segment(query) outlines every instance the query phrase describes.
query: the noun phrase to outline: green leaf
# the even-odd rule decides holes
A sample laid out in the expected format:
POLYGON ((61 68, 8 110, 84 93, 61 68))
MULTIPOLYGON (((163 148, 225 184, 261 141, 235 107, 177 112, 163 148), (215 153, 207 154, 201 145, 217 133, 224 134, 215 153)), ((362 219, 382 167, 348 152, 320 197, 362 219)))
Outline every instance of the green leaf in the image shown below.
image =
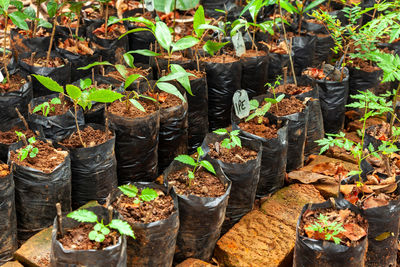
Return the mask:
POLYGON ((38 27, 51 28, 52 28, 52 24, 45 20, 40 18, 38 22, 38 27))
POLYGON ((195 178, 194 173, 190 170, 188 170, 188 178, 190 179, 194 179, 195 178))
POLYGON ((238 145, 236 146, 242 147, 240 138, 237 136, 231 136, 231 138, 235 145, 238 145))
POLYGON ((376 237, 375 238, 376 241, 383 241, 388 238, 392 236, 393 236, 395 235, 391 232, 384 232, 382 233, 376 237))
POLYGON ((129 236, 133 238, 135 238, 134 232, 128 222, 117 219, 113 219, 109 225, 108 225, 110 228, 118 230, 121 235, 124 235, 129 236))
POLYGON ((42 105, 39 105, 35 107, 34 108, 32 112, 32 113, 36 113, 40 111, 42 107, 42 105))
POLYGON ((120 64, 116 64, 115 67, 119 73, 123 78, 127 78, 126 77, 128 73, 128 72, 125 66, 120 64))
POLYGON ((214 174, 215 176, 216 174, 215 170, 214 168, 210 162, 205 160, 204 160, 200 162, 201 167, 202 166, 210 172, 214 174))
POLYGON ((191 88, 189 76, 194 76, 193 74, 186 72, 184 68, 181 66, 177 64, 170 64, 171 72, 174 73, 182 73, 184 76, 180 78, 179 77, 175 79, 184 87, 184 88, 189 94, 193 96, 193 94, 191 90, 191 88))
POLYGON ((298 14, 300 12, 288 1, 284 0, 280 0, 280 3, 281 7, 291 14, 296 13, 298 14))
POLYGON ((226 34, 224 30, 223 29, 213 25, 207 24, 201 24, 203 25, 199 25, 198 28, 199 29, 203 29, 212 30, 217 32, 221 32, 225 35, 226 34))
POLYGON ((123 56, 125 61, 129 67, 134 68, 134 58, 131 54, 127 53, 124 53, 123 56))
POLYGON ((19 155, 20 157, 20 161, 22 161, 28 156, 29 152, 30 151, 26 149, 22 149, 19 155))
POLYGON ((210 40, 208 40, 204 45, 203 47, 204 51, 205 51, 212 56, 214 56, 214 54, 227 44, 230 42, 223 42, 225 43, 214 42, 210 40))
POLYGON ((131 22, 144 24, 151 29, 155 26, 153 22, 143 17, 129 17, 122 20, 124 20, 130 21, 131 22))
POLYGON ((283 94, 279 95, 276 99, 277 104, 278 103, 282 101, 284 99, 285 95, 283 94))
POLYGON ((121 21, 120 19, 114 16, 110 16, 108 19, 108 21, 107 25, 109 26, 113 24, 117 23, 121 21))
POLYGON ((202 148, 201 147, 197 147, 197 152, 199 157, 202 157, 204 154, 204 152, 202 148))
POLYGON ((324 0, 313 0, 315 1, 311 1, 311 3, 304 9, 303 13, 305 13, 310 10, 316 7, 326 1, 324 0))
POLYGON ((82 90, 84 90, 88 88, 92 85, 92 82, 90 78, 88 78, 84 80, 81 79, 80 82, 80 86, 82 90))
POLYGON ((15 11, 15 12, 9 14, 9 18, 12 20, 13 24, 17 26, 19 28, 25 30, 29 30, 29 28, 25 20, 27 17, 23 12, 19 11, 15 11))
POLYGON ((74 100, 77 101, 81 95, 82 93, 82 91, 76 86, 69 84, 67 85, 66 86, 66 91, 69 97, 70 97, 74 100))
POLYGON ((126 185, 123 185, 118 187, 119 190, 123 192, 122 193, 131 198, 132 198, 136 197, 138 192, 138 188, 134 185, 130 184, 126 185))
POLYGON ((172 36, 167 25, 163 22, 162 21, 158 21, 156 24, 155 32, 155 36, 158 42, 163 48, 169 52, 172 44, 172 36))
POLYGON ((147 28, 136 28, 132 29, 128 31, 121 35, 118 39, 120 39, 124 37, 129 34, 137 32, 145 31, 149 31, 153 33, 153 31, 147 28))
POLYGON ((172 44, 172 52, 184 50, 194 46, 195 45, 200 41, 196 38, 192 36, 187 36, 178 40, 176 43, 172 44))
POLYGON ((89 94, 88 100, 102 103, 110 103, 114 102, 114 101, 122 98, 124 96, 123 95, 117 92, 106 89, 99 89, 95 91, 94 91, 89 94))
POLYGON ((133 99, 129 99, 130 102, 138 109, 143 112, 147 112, 146 111, 142 105, 137 100, 133 99))
POLYGON ((127 53, 134 53, 139 54, 145 56, 158 56, 162 54, 160 54, 155 52, 147 49, 141 49, 137 50, 134 50, 127 53))
POLYGON ((188 165, 194 166, 196 165, 195 160, 191 157, 187 155, 179 155, 173 159, 175 160, 188 165))
POLYGON ((175 86, 169 83, 163 82, 157 82, 157 87, 161 90, 168 93, 176 96, 182 100, 184 102, 186 102, 185 98, 183 96, 175 86))
POLYGON ((61 104, 61 100, 59 98, 55 97, 56 98, 51 99, 50 103, 54 105, 61 104))
POLYGON ((147 201, 145 202, 151 201, 157 198, 158 196, 158 195, 155 189, 146 188, 141 191, 140 198, 143 201, 147 201))
POLYGON ((205 19, 204 9, 202 5, 200 5, 196 11, 196 12, 193 19, 193 28, 196 34, 196 36, 200 38, 203 35, 204 31, 203 29, 198 29, 198 26, 202 24, 206 24, 205 19))
POLYGON ((88 235, 89 239, 94 241, 97 237, 98 235, 97 231, 90 231, 88 235))
POLYGON ((102 61, 104 62, 95 62, 88 65, 87 66, 78 68, 78 70, 87 70, 95 66, 103 65, 107 65, 112 66, 112 64, 106 61, 102 61))
POLYGON ((79 209, 77 210, 72 212, 67 215, 68 218, 71 218, 79 222, 84 222, 93 223, 97 222, 97 216, 94 212, 84 209, 79 209))
POLYGON ((52 91, 60 93, 64 93, 64 91, 63 87, 58 84, 57 82, 52 79, 51 78, 39 75, 32 74, 43 86, 52 91))
POLYGON ((47 11, 50 18, 54 17, 56 14, 58 6, 57 2, 53 0, 50 0, 47 4, 47 11))
POLYGON ((220 128, 222 129, 218 129, 214 131, 213 132, 219 135, 224 135, 228 133, 228 131, 224 128, 220 128))
POLYGON ((30 6, 28 6, 23 12, 24 14, 30 18, 36 18, 36 13, 34 9, 30 6))
POLYGON ((9 6, 10 4, 10 0, 0 0, 0 5, 4 11, 8 11, 9 6))
POLYGON ((126 80, 124 84, 124 89, 126 90, 132 83, 138 79, 138 78, 143 77, 141 74, 133 74, 129 76, 126 80))

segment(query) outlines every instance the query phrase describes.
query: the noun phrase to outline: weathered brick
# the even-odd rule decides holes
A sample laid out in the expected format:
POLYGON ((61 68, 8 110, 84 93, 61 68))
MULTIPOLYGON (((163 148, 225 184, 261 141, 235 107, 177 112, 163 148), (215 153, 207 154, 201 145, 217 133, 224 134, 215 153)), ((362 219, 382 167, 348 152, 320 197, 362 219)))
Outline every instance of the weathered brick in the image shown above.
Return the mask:
POLYGON ((198 259, 190 258, 188 259, 187 259, 181 263, 175 266, 178 267, 214 267, 216 266, 211 264, 198 259))
POLYGON ((24 266, 17 261, 10 261, 12 262, 8 262, 0 266, 3 267, 22 267, 24 266))
POLYGON ((313 203, 325 201, 324 199, 312 185, 293 184, 291 186, 281 189, 263 203, 260 210, 254 210, 246 215, 230 230, 217 242, 217 246, 215 252, 215 256, 218 262, 222 266, 238 266, 242 267, 253 266, 291 266, 295 239, 296 227, 297 219, 304 204, 313 202, 313 203))

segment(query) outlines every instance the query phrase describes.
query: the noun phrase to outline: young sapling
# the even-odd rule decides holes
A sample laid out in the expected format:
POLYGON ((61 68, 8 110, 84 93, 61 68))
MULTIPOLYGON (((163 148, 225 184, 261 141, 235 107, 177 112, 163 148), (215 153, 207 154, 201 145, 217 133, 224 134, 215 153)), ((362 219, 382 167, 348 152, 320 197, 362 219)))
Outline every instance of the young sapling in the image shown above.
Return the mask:
POLYGON ((346 231, 343 227, 343 224, 335 221, 331 222, 328 220, 328 216, 324 215, 320 213, 317 221, 313 224, 305 228, 307 230, 311 231, 318 232, 324 235, 325 240, 333 240, 335 244, 339 245, 342 239, 338 237, 339 234, 346 231))
POLYGON ((231 149, 237 146, 240 147, 242 147, 240 138, 239 137, 240 130, 234 130, 230 132, 226 129, 225 128, 221 128, 214 131, 213 132, 219 135, 228 135, 228 137, 224 139, 220 142, 221 146, 227 149, 231 149))
POLYGON ((210 162, 206 160, 200 160, 200 159, 204 154, 204 152, 201 147, 197 148, 198 155, 196 160, 191 157, 188 155, 181 155, 177 156, 174 160, 176 160, 182 163, 192 166, 193 168, 192 170, 188 170, 187 176, 188 178, 188 185, 191 186, 193 181, 195 177, 195 172, 201 168, 202 167, 203 167, 208 171, 213 174, 216 175, 215 169, 214 168, 210 162))
MULTIPOLYGON (((28 145, 21 149, 19 153, 19 157, 20 161, 22 161, 28 157, 33 158, 37 155, 39 151, 37 147, 34 147, 34 143, 36 143, 36 138, 34 137, 32 137, 28 139, 28 145)), ((23 134, 21 132, 19 136, 17 133, 17 135, 23 139, 26 136, 23 134)))
POLYGON ((90 240, 95 241, 100 243, 104 241, 106 236, 112 231, 109 229, 114 229, 118 231, 122 235, 126 235, 131 237, 135 239, 134 233, 130 225, 125 221, 117 219, 112 219, 109 224, 105 225, 103 222, 103 220, 99 221, 97 216, 94 212, 84 209, 79 209, 72 212, 66 216, 75 220, 82 223, 95 223, 93 229, 88 236, 90 240))
POLYGON ((51 111, 55 111, 55 107, 50 105, 53 105, 57 105, 62 104, 60 98, 55 97, 50 100, 50 104, 47 101, 42 103, 36 106, 35 107, 32 112, 32 113, 36 113, 40 111, 42 112, 43 116, 47 117, 50 112, 51 111))
POLYGON ((142 189, 140 195, 138 195, 139 190, 138 189, 135 185, 129 184, 127 185, 119 186, 120 191, 125 195, 130 198, 134 198, 134 204, 140 205, 141 202, 148 202, 153 200, 157 198, 158 194, 156 190, 150 188, 146 188, 142 189))

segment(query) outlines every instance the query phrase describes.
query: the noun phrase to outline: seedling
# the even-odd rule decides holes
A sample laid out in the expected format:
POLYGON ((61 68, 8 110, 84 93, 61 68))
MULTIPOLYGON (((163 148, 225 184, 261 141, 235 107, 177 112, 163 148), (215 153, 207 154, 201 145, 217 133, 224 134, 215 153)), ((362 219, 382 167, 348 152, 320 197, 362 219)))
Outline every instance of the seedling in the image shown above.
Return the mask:
POLYGON ((273 103, 277 105, 285 96, 286 95, 282 94, 275 98, 275 94, 273 98, 265 98, 264 101, 266 102, 263 106, 259 107, 259 103, 258 101, 254 99, 249 102, 250 106, 250 111, 254 111, 245 119, 245 122, 249 121, 256 117, 257 117, 257 123, 260 124, 263 122, 263 118, 265 115, 270 109, 273 103))
POLYGON ((58 4, 58 0, 50 0, 47 4, 47 11, 49 18, 54 18, 53 21, 53 26, 50 39, 50 43, 47 51, 46 62, 46 67, 49 65, 51 52, 53 45, 56 27, 57 25, 57 21, 56 16, 58 12, 63 5, 63 2, 62 4, 58 4))
POLYGON ((9 8, 10 4, 11 4, 18 8, 22 5, 23 8, 23 4, 19 1, 1 0, 0 1, 0 14, 4 19, 4 28, 3 49, 2 47, 3 55, 3 65, 6 75, 6 81, 9 82, 10 80, 10 76, 7 67, 8 65, 6 53, 7 43, 7 38, 9 35, 9 33, 7 33, 8 25, 8 19, 12 19, 10 20, 19 28, 25 30, 29 30, 29 28, 26 22, 25 21, 26 15, 22 12, 20 10, 10 13, 9 12, 9 8))
POLYGON ((33 158, 37 155, 39 151, 37 147, 33 147, 35 146, 32 144, 36 143, 36 138, 34 137, 32 137, 28 139, 29 144, 20 150, 19 154, 19 158, 21 162, 22 161, 28 157, 33 158))
POLYGON ((100 223, 97 216, 94 212, 83 209, 79 209, 72 212, 66 216, 75 220, 82 223, 95 223, 93 229, 88 236, 90 240, 95 241, 100 243, 104 241, 106 236, 112 231, 109 229, 114 229, 118 231, 122 235, 126 235, 131 237, 135 239, 134 233, 130 225, 125 221, 117 219, 113 219, 109 224, 105 225, 102 219, 100 223))
POLYGON ((342 223, 337 222, 333 221, 333 222, 328 221, 329 217, 320 213, 318 219, 315 223, 305 229, 316 232, 318 232, 324 235, 325 240, 333 240, 335 244, 339 245, 342 240, 340 240, 342 239, 336 236, 340 234, 341 233, 347 231, 343 228, 342 223))
POLYGON ((221 146, 227 149, 231 149, 237 146, 240 147, 242 147, 240 138, 239 137, 240 130, 235 130, 230 132, 226 129, 225 128, 221 128, 221 129, 216 130, 213 132, 219 135, 227 135, 229 136, 220 142, 221 146))
POLYGON ((17 134, 18 140, 19 141, 23 139, 26 139, 26 135, 24 133, 17 131, 15 131, 16 136, 17 134))
MULTIPOLYGON (((79 128, 77 114, 78 110, 78 106, 82 107, 84 111, 86 108, 91 109, 92 105, 92 101, 103 103, 109 103, 113 102, 118 99, 122 99, 123 95, 117 92, 105 89, 91 90, 87 91, 87 90, 82 91, 81 89, 73 85, 66 85, 66 91, 67 95, 73 103, 74 109, 74 114, 76 126, 77 131, 81 142, 84 147, 87 145, 82 141, 81 133, 79 128)), ((41 84, 47 88, 52 91, 58 92, 62 95, 64 95, 64 88, 56 82, 50 78, 44 76, 38 75, 33 75, 41 84)), ((87 88, 90 86, 88 81, 87 80, 81 81, 81 85, 87 88)))
POLYGON ((40 104, 35 107, 32 112, 35 113, 42 111, 43 116, 47 117, 50 111, 54 112, 55 111, 55 107, 50 105, 57 105, 62 104, 60 98, 54 97, 56 98, 51 99, 50 104, 47 101, 40 104))
POLYGON ((144 202, 148 202, 153 200, 157 198, 158 194, 155 189, 147 188, 142 189, 140 195, 138 195, 138 188, 132 184, 128 184, 128 185, 119 186, 118 188, 121 190, 123 194, 130 198, 135 198, 134 202, 132 203, 137 204, 139 204, 144 201, 144 202))
POLYGON ((176 160, 182 163, 192 166, 193 168, 192 170, 188 170, 187 176, 188 178, 188 185, 191 186, 193 181, 195 177, 195 172, 201 168, 202 167, 203 167, 208 171, 213 174, 216 175, 215 169, 214 168, 210 162, 206 160, 200 160, 200 159, 204 154, 204 153, 201 147, 197 148, 198 155, 196 160, 193 159, 193 158, 188 155, 181 155, 177 156, 174 160, 176 160))
POLYGON ((283 93, 282 95, 280 95, 277 99, 275 90, 280 84, 281 76, 277 76, 277 78, 274 84, 273 85, 270 83, 266 83, 265 86, 266 86, 271 89, 272 89, 274 99, 267 102, 270 102, 276 105, 276 109, 278 110, 278 104, 284 97, 283 93))

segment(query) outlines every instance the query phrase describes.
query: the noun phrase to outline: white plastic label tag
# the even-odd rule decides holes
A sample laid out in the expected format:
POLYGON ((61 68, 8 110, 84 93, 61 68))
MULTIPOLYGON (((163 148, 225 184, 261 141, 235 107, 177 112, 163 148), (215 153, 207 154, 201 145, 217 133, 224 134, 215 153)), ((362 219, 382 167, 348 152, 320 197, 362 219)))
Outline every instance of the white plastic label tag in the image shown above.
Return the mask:
POLYGON ((3 82, 4 78, 4 77, 1 71, 0 72, 0 82, 3 82))
POLYGON ((233 98, 233 103, 235 111, 236 116, 241 119, 246 117, 249 115, 250 111, 249 99, 248 96, 247 91, 243 90, 239 90, 235 92, 233 98))

